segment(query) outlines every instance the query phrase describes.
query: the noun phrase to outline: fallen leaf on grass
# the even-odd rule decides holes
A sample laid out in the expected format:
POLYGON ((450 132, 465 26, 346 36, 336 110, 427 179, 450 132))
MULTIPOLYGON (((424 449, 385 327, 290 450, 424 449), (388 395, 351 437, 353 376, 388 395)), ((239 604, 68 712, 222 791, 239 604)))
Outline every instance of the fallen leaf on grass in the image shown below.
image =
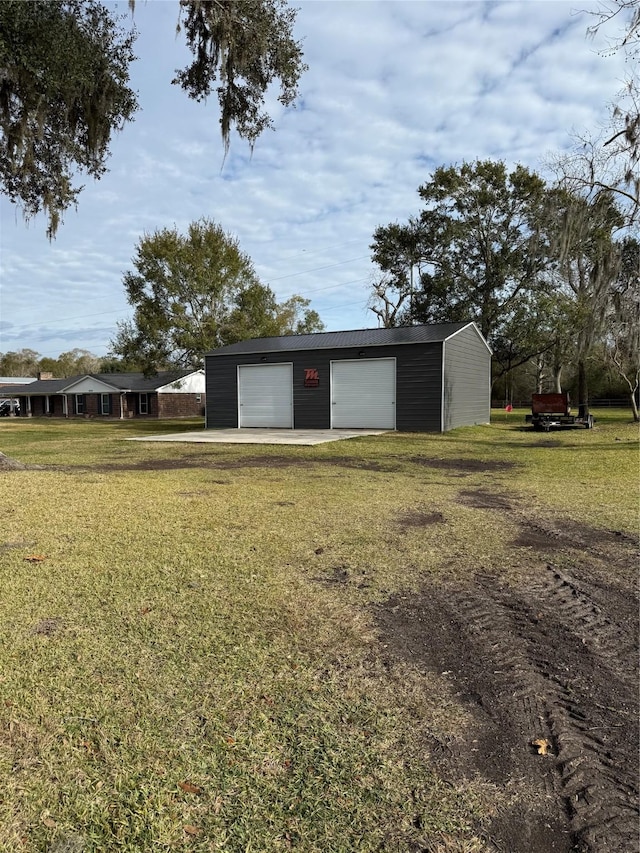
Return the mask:
POLYGON ((195 836, 199 835, 201 831, 199 828, 190 824, 186 824, 183 828, 188 835, 195 836))
POLYGON ((225 739, 226 743, 231 746, 236 744, 236 740, 235 738, 231 736, 227 736, 225 739))
POLYGON ((57 824, 55 820, 48 816, 42 816, 41 818, 42 824, 51 829, 56 828, 57 824))
POLYGON ((188 793, 197 794, 199 795, 203 793, 203 789, 200 787, 188 781, 178 782, 178 787, 184 791, 188 793))
POLYGON ((32 563, 36 563, 44 561, 46 559, 46 555, 36 554, 24 556, 24 560, 32 563))
POLYGON ((152 611, 152 607, 147 606, 142 608, 141 607, 140 613, 141 615, 145 615, 152 611))
POLYGON ((552 754, 552 744, 546 739, 536 739, 531 742, 531 745, 536 748, 539 755, 547 755, 552 754))

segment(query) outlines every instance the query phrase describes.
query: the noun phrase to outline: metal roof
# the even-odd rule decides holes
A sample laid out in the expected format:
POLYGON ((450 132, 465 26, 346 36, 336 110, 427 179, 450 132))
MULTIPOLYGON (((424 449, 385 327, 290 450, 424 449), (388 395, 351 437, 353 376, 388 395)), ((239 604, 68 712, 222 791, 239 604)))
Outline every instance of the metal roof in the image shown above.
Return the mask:
MULTIPOLYGON (((82 374, 61 379, 36 380, 25 386, 21 386, 19 391, 13 385, 13 396, 36 396, 61 394, 85 378, 90 377, 112 387, 118 391, 141 392, 149 392, 199 371, 189 370, 179 371, 160 371, 155 375, 146 377, 141 372, 113 374, 106 373, 94 374, 82 374)), ((10 396, 9 390, 10 386, 0 387, 0 395, 6 392, 10 396)))
POLYGON ((251 339, 225 346, 209 352, 206 356, 235 355, 273 352, 379 346, 442 342, 468 326, 475 326, 473 322, 452 323, 341 331, 251 339))
POLYGON ((8 384, 15 385, 22 385, 29 384, 37 380, 35 377, 12 377, 9 376, 5 377, 0 377, 0 386, 8 384))

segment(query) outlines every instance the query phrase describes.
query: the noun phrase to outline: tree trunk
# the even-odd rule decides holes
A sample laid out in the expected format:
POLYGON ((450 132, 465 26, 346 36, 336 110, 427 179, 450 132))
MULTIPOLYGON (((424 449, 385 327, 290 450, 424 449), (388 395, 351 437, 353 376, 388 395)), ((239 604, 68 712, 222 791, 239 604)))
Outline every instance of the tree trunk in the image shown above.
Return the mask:
POLYGON ((581 358, 578 363, 578 416, 583 419, 587 419, 589 415, 588 392, 588 385, 585 361, 581 358))
POLYGON ((543 393, 544 371, 545 370, 544 359, 542 355, 538 355, 536 359, 536 393, 543 393))
POLYGON ((635 390, 630 394, 630 398, 633 415, 633 419, 636 423, 640 422, 640 416, 636 399, 636 395, 635 390))
POLYGON ((558 393, 562 393, 561 376, 562 371, 562 367, 558 366, 556 369, 554 374, 555 390, 558 393))

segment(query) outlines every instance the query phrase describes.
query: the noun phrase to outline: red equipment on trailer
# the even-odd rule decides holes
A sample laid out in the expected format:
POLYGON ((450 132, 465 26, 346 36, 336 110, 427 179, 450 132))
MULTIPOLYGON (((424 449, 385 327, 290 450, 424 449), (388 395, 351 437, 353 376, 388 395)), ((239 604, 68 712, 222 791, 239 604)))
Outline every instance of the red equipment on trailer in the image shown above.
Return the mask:
POLYGON ((543 430, 548 432, 552 427, 583 427, 587 429, 593 428, 594 419, 590 414, 584 418, 571 414, 569 395, 567 392, 560 393, 532 394, 532 414, 526 416, 527 423, 531 423, 536 430, 543 430))

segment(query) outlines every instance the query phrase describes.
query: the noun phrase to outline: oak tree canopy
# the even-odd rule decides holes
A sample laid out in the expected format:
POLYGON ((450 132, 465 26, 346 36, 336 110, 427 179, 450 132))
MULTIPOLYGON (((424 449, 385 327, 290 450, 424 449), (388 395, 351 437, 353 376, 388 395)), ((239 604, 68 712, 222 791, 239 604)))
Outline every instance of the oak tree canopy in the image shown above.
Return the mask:
MULTIPOLYGON (((65 211, 76 203, 83 186, 77 181, 83 174, 99 179, 106 171, 111 139, 132 118, 139 107, 136 94, 130 87, 130 68, 134 58, 135 26, 127 16, 118 15, 99 0, 4 0, 0 5, 0 190, 19 206, 27 219, 42 211, 48 216, 48 236, 53 238, 65 211)), ((178 31, 183 33, 194 60, 170 82, 182 87, 189 97, 201 102, 214 93, 219 101, 221 135, 226 152, 233 129, 251 145, 273 122, 264 107, 266 91, 279 80, 281 104, 290 105, 295 100, 299 78, 306 69, 300 44, 292 37, 296 13, 284 0, 180 0, 178 31)))

